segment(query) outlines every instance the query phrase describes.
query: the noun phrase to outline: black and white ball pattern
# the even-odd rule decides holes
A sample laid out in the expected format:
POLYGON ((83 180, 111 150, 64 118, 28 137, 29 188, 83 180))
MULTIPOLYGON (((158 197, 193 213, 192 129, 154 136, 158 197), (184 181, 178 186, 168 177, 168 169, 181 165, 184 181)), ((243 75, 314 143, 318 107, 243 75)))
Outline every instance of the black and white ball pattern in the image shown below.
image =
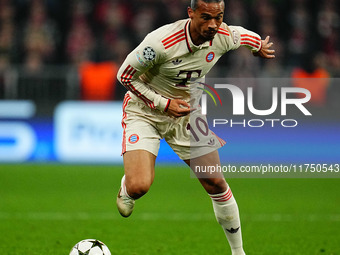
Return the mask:
POLYGON ((156 56, 156 53, 153 48, 148 46, 149 47, 146 47, 143 51, 143 57, 146 59, 144 60, 150 61, 154 60, 156 56))
POLYGON ((111 254, 107 246, 102 242, 98 240, 94 239, 87 239, 79 242, 73 247, 70 253, 70 255, 111 255, 111 254))

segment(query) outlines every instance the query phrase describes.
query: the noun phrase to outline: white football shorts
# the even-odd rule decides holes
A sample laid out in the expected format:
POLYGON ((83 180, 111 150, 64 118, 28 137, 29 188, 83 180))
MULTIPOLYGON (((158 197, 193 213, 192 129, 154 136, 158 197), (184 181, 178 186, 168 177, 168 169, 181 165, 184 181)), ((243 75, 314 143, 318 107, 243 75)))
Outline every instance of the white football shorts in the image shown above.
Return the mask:
POLYGON ((126 92, 123 104, 123 116, 122 123, 123 131, 122 154, 127 151, 138 150, 146 150, 157 156, 159 149, 161 139, 164 139, 178 156, 183 160, 192 159, 209 153, 225 145, 225 141, 214 134, 208 127, 206 117, 197 110, 193 113, 187 116, 177 118, 171 117, 165 113, 156 109, 152 109, 147 106, 134 95, 126 92))

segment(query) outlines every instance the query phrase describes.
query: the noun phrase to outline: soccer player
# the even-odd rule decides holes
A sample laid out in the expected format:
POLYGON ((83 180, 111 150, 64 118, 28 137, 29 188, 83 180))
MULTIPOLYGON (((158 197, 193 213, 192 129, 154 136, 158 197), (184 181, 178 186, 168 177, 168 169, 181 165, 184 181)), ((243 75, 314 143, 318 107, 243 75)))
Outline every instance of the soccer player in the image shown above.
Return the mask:
MULTIPOLYGON (((189 18, 163 26, 148 34, 142 42, 127 56, 118 73, 118 79, 128 90, 124 98, 122 123, 123 129, 123 157, 125 174, 121 181, 121 186, 117 198, 117 206, 121 216, 128 217, 133 212, 135 200, 141 197, 149 190, 154 178, 155 162, 159 148, 160 140, 164 138, 178 156, 194 170, 196 165, 201 167, 221 165, 217 149, 226 143, 211 131, 205 133, 199 132, 194 120, 198 118, 206 123, 206 119, 201 113, 199 102, 202 90, 198 89, 204 81, 205 76, 221 56, 230 50, 234 50, 242 46, 248 47, 253 54, 266 58, 274 58, 274 51, 268 37, 264 40, 257 34, 239 26, 229 26, 223 22, 224 10, 224 0, 192 0, 188 12, 189 18), (195 133, 195 140, 190 136, 195 133)), ((198 180, 211 198, 216 219, 223 229, 231 248, 233 255, 245 254, 243 248, 238 207, 230 188, 224 178, 222 172, 212 175, 197 175, 198 180)))

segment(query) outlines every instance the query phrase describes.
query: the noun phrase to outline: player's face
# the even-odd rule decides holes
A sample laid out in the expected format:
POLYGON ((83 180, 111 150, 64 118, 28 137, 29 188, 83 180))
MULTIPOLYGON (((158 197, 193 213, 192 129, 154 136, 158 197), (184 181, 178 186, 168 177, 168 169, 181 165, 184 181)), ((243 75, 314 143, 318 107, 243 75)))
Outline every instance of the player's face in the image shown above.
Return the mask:
POLYGON ((197 45, 202 43, 206 41, 212 40, 217 32, 223 20, 224 10, 224 2, 216 3, 206 3, 202 1, 198 1, 198 7, 195 11, 188 6, 188 14, 191 19, 190 30, 190 34, 193 41, 197 45))

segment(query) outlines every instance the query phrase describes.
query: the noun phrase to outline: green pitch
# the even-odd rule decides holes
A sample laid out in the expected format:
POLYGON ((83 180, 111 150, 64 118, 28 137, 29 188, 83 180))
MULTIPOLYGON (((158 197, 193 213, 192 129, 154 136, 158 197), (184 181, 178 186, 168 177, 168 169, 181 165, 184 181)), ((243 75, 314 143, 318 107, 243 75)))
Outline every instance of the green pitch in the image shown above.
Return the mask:
MULTIPOLYGON (((195 179, 190 178, 188 169, 181 166, 164 167, 158 165, 155 181, 148 194, 136 202, 135 210, 130 218, 126 219, 120 216, 115 205, 115 198, 123 171, 121 167, 110 166, 42 165, 0 165, 0 255, 44 254, 67 255, 74 244, 83 239, 96 238, 106 243, 114 255, 154 255, 158 254, 183 255, 231 254, 223 232, 214 217, 210 199, 195 179)), ((247 254, 291 255, 340 254, 340 179, 230 179, 229 182, 240 207, 244 243, 247 254)))

